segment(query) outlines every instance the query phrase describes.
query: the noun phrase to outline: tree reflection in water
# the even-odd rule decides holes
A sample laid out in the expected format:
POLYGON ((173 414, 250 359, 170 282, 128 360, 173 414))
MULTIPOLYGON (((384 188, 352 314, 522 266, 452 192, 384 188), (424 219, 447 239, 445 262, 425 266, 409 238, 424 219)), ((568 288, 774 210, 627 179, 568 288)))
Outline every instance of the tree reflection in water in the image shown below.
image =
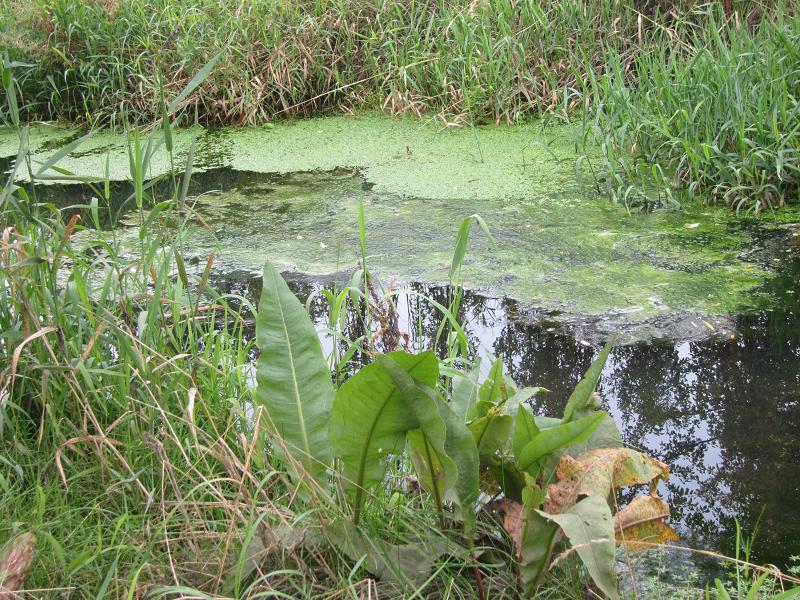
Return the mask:
MULTIPOLYGON (((730 555, 734 550, 736 517, 746 531, 752 531, 763 511, 754 557, 759 562, 785 566, 790 555, 800 553, 800 319, 797 295, 791 294, 781 310, 737 318, 737 337, 702 341, 648 341, 615 347, 598 386, 606 408, 614 416, 626 443, 670 464, 672 475, 661 491, 671 504, 674 522, 686 544, 719 550, 730 555)), ((517 302, 466 292, 459 317, 473 346, 481 357, 502 356, 514 380, 520 385, 541 385, 552 391, 536 398, 534 409, 541 414, 560 415, 568 396, 600 349, 581 341, 575 333, 541 323, 533 324, 520 317, 517 302)), ((440 317, 431 304, 413 295, 400 295, 397 300, 401 329, 409 333, 413 349, 432 347, 440 317)), ((290 283, 303 301, 321 284, 293 276, 290 283)), ((412 290, 445 304, 447 288, 414 284, 412 290)), ((312 317, 321 329, 327 326, 327 307, 319 297, 311 304, 312 317)), ((347 334, 352 340, 364 332, 351 314, 347 334)), ((253 298, 258 297, 258 280, 247 283, 243 293, 253 298)), ((334 341, 323 336, 324 347, 329 352, 334 341)), ((488 360, 482 360, 482 370, 488 369, 488 360)))

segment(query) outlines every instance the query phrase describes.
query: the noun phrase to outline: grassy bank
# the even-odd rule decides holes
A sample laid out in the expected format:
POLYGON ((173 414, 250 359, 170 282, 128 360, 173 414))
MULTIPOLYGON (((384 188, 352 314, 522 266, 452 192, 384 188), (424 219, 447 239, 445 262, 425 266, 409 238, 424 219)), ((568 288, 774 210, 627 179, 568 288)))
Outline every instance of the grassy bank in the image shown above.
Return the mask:
POLYGON ((166 88, 168 97, 184 87, 194 73, 220 51, 222 60, 197 94, 181 105, 188 120, 209 124, 259 124, 276 117, 307 114, 329 107, 382 106, 391 111, 438 111, 446 121, 515 121, 524 116, 573 110, 588 99, 582 97, 588 73, 600 74, 612 55, 623 72, 635 71, 641 58, 675 50, 688 58, 705 43, 704 32, 709 24, 723 32, 747 31, 790 5, 736 1, 727 16, 720 5, 689 2, 639 2, 635 0, 565 1, 549 3, 491 0, 482 2, 323 0, 312 2, 206 2, 199 0, 80 2, 73 0, 4 1, 7 32, 3 39, 11 58, 34 65, 19 76, 24 118, 57 118, 109 125, 125 110, 131 120, 148 123, 159 116, 160 84, 166 88))
MULTIPOLYGON (((533 416, 526 401, 539 390, 516 388, 498 360, 483 383, 478 383, 469 344, 459 322, 459 283, 472 227, 486 226, 477 216, 465 219, 455 233, 450 297, 437 307, 441 318, 434 352, 404 353, 391 292, 369 274, 369 224, 358 218, 361 265, 347 285, 323 291, 330 329, 339 341, 325 357, 306 311, 271 267, 266 267, 258 310, 247 298, 217 293, 209 276, 213 253, 199 278, 187 277, 182 248, 192 203, 185 190, 190 167, 158 198, 143 183, 152 149, 171 135, 156 129, 151 137, 130 136, 131 175, 139 218, 139 248, 134 254, 38 199, 35 188, 16 188, 9 177, 0 193, 0 471, 0 583, 35 597, 86 598, 551 598, 618 597, 616 572, 628 573, 627 595, 697 599, 699 589, 633 577, 634 550, 675 537, 663 518, 669 507, 646 488, 668 473, 666 465, 622 446, 612 419, 599 408, 593 393, 608 350, 603 351, 558 417, 533 416), (624 508, 606 499, 633 485, 646 492, 624 508), (580 488, 562 469, 583 471, 591 485, 580 488), (369 365, 361 368, 348 362, 356 354, 369 365), (615 539, 626 544, 615 564, 615 539), (14 577, 3 571, 14 557, 14 577)), ((749 563, 745 551, 713 596, 793 598, 799 591, 782 591, 797 579, 749 563)), ((15 169, 28 169, 38 178, 70 176, 57 170, 58 151, 42 164, 31 164, 23 128, 15 169)), ((94 181, 97 201, 82 207, 94 223, 114 218, 104 180, 94 181)))
POLYGON ((582 118, 585 138, 605 151, 596 187, 626 206, 678 206, 690 196, 760 212, 797 201, 800 157, 800 60, 796 51, 800 38, 795 0, 768 3, 741 1, 719 3, 565 0, 552 3, 503 1, 447 2, 441 0, 276 2, 183 0, 92 2, 69 0, 4 0, 2 44, 16 73, 18 103, 23 120, 57 119, 120 127, 127 123, 149 123, 161 116, 161 90, 170 101, 212 57, 219 55, 217 66, 197 91, 174 106, 181 124, 261 124, 282 117, 312 114, 327 109, 381 108, 388 113, 437 114, 444 127, 487 122, 515 122, 527 117, 582 118))

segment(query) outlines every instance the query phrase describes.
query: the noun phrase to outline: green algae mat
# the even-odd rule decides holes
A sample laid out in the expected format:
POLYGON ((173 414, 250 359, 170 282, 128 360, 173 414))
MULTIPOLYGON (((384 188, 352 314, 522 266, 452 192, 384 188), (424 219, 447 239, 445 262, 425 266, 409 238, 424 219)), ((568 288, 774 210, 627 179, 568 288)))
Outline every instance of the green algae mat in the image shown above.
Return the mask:
MULTIPOLYGON (((289 121, 264 128, 181 131, 174 135, 178 169, 196 138, 193 205, 198 215, 182 249, 199 260, 215 251, 217 272, 258 271, 267 257, 287 269, 317 276, 348 270, 358 265, 357 218, 359 202, 365 202, 369 266, 386 281, 446 283, 458 224, 464 217, 478 213, 489 224, 494 244, 475 227, 463 275, 464 285, 514 298, 537 310, 592 317, 614 316, 621 323, 641 326, 674 315, 695 315, 695 326, 705 316, 723 316, 761 309, 775 300, 765 286, 778 271, 788 249, 779 240, 785 233, 780 223, 798 219, 792 210, 743 224, 726 208, 701 208, 641 214, 611 204, 594 190, 591 177, 591 152, 587 159, 574 126, 528 123, 511 127, 443 128, 442 123, 365 114, 289 121), (764 231, 771 227, 778 242, 764 245, 764 231)), ((128 174, 127 136, 97 131, 59 165, 77 174, 124 180, 128 174)), ((35 164, 81 133, 69 128, 40 125, 32 128, 30 146, 35 164)), ((16 155, 18 143, 15 132, 0 131, 0 156, 16 155)), ((118 237, 134 251, 136 235, 123 226, 135 223, 139 216, 132 212, 125 217, 118 237)), ((163 147, 154 157, 151 176, 163 174, 172 167, 163 147)), ((68 186, 58 191, 69 196, 68 186)))

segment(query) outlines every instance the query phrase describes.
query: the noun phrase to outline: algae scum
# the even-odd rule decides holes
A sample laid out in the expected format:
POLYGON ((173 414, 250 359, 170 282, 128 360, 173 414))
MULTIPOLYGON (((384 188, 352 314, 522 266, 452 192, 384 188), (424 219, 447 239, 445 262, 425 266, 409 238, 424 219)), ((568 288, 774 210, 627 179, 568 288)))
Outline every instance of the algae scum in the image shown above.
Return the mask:
MULTIPOLYGON (((464 285, 482 293, 470 294, 464 308, 468 331, 483 354, 504 355, 518 384, 546 386, 554 392, 543 400, 546 412, 554 415, 609 333, 621 332, 623 344, 612 355, 601 390, 627 441, 672 465, 674 473, 667 490, 681 531, 691 540, 730 552, 734 516, 751 529, 765 507, 759 560, 785 564, 790 554, 800 554, 800 518, 794 500, 800 492, 800 448, 794 434, 800 425, 800 327, 797 290, 798 260, 797 231, 787 224, 800 218, 787 210, 768 220, 741 222, 725 208, 631 215, 594 193, 591 174, 572 128, 530 125, 437 131, 438 124, 363 115, 309 119, 259 129, 180 132, 175 136, 179 170, 193 137, 197 135, 196 172, 191 188, 191 206, 197 216, 182 248, 199 272, 213 251, 218 285, 242 286, 253 295, 252 281, 267 258, 286 270, 304 274, 297 294, 304 296, 321 281, 345 283, 344 274, 358 265, 357 212, 362 199, 366 208, 368 266, 385 282, 413 283, 436 295, 447 280, 459 220, 476 212, 489 224, 494 244, 475 226, 463 274, 464 285)), ((107 158, 111 177, 124 181, 128 162, 125 137, 99 132, 60 165, 81 175, 102 176, 107 158)), ((114 236, 133 253, 138 246, 137 211, 126 210, 129 184, 121 181, 112 186, 114 200, 105 220, 120 221, 114 236)), ((40 161, 77 132, 43 126, 33 130, 32 149, 40 161)), ((39 196, 62 206, 87 203, 93 192, 77 186, 40 186, 39 196)), ((435 330, 435 317, 403 299, 407 327, 420 347, 430 342, 431 330, 415 336, 420 322, 435 330)), ((12 134, 0 133, 0 156, 17 153, 12 134)), ((165 152, 156 154, 152 176, 171 168, 165 152)))

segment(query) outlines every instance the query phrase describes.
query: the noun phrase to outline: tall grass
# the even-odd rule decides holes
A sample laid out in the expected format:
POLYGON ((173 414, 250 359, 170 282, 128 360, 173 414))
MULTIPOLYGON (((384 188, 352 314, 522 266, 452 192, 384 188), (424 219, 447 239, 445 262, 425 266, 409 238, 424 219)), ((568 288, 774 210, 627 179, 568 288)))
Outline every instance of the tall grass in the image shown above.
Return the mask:
POLYGON ((774 17, 751 27, 741 22, 731 23, 713 6, 707 7, 702 23, 679 45, 666 40, 650 51, 637 54, 632 63, 627 65, 612 48, 605 51, 606 67, 601 77, 592 77, 585 90, 586 97, 595 99, 585 119, 586 132, 601 144, 606 158, 606 182, 608 194, 627 205, 661 206, 678 204, 694 196, 710 202, 724 202, 740 210, 761 211, 800 201, 800 16, 779 10, 774 17))
MULTIPOLYGON (((680 44, 691 38, 695 25, 694 0, 647 2, 638 0, 562 1, 516 0, 447 1, 443 0, 328 0, 275 2, 183 0, 85 2, 78 0, 3 0, 7 30, 2 43, 10 49, 10 58, 34 65, 19 74, 21 105, 26 118, 58 118, 116 125, 123 109, 145 124, 159 117, 160 82, 171 98, 217 52, 225 52, 220 65, 195 96, 180 104, 187 117, 211 124, 253 124, 288 115, 306 114, 328 107, 380 107, 397 112, 438 111, 447 122, 512 122, 527 115, 540 115, 555 108, 573 110, 581 104, 572 94, 581 88, 589 72, 602 70, 610 50, 627 70, 641 49, 666 41, 661 33, 667 26, 680 44)), ((775 10, 770 3, 743 1, 734 3, 740 19, 758 19, 762 12, 775 10)))
MULTIPOLYGON (((11 580, 29 593, 51 597, 102 598, 185 597, 282 598, 356 597, 377 593, 384 597, 433 591, 452 597, 469 597, 475 583, 464 567, 473 560, 457 553, 443 557, 425 580, 409 587, 390 578, 379 583, 368 577, 359 558, 346 555, 322 536, 320 523, 334 521, 342 509, 332 500, 300 504, 285 464, 276 458, 255 405, 252 328, 254 308, 247 298, 217 293, 210 283, 213 255, 198 276, 188 275, 179 249, 192 204, 185 191, 190 170, 163 186, 143 184, 151 148, 167 145, 173 123, 146 134, 133 131, 129 138, 135 206, 139 212, 140 246, 135 256, 123 255, 113 236, 84 227, 78 214, 65 218, 60 210, 37 199, 36 181, 50 177, 73 178, 56 164, 69 148, 62 149, 42 164, 32 164, 27 148, 28 128, 18 124, 21 151, 0 195, 0 512, 0 590, 8 592, 3 551, 34 535, 37 553, 31 571, 11 580), (20 168, 31 174, 33 185, 23 188, 14 183, 20 168), (155 196, 156 191, 172 188, 170 196, 155 196)), ((418 494, 414 503, 398 503, 394 489, 412 485, 408 464, 396 465, 391 484, 372 492, 363 524, 374 538, 399 543, 423 530, 438 538, 436 512, 427 496, 418 494)), ((99 224, 105 210, 113 220, 106 182, 91 180, 98 197, 86 206, 72 207, 99 224)), ((495 597, 510 597, 499 582, 487 584, 495 597)), ((348 289, 359 299, 369 298, 365 287, 348 289)), ((333 351, 332 363, 348 361, 333 351)), ((341 327, 331 306, 333 329, 341 327)))

